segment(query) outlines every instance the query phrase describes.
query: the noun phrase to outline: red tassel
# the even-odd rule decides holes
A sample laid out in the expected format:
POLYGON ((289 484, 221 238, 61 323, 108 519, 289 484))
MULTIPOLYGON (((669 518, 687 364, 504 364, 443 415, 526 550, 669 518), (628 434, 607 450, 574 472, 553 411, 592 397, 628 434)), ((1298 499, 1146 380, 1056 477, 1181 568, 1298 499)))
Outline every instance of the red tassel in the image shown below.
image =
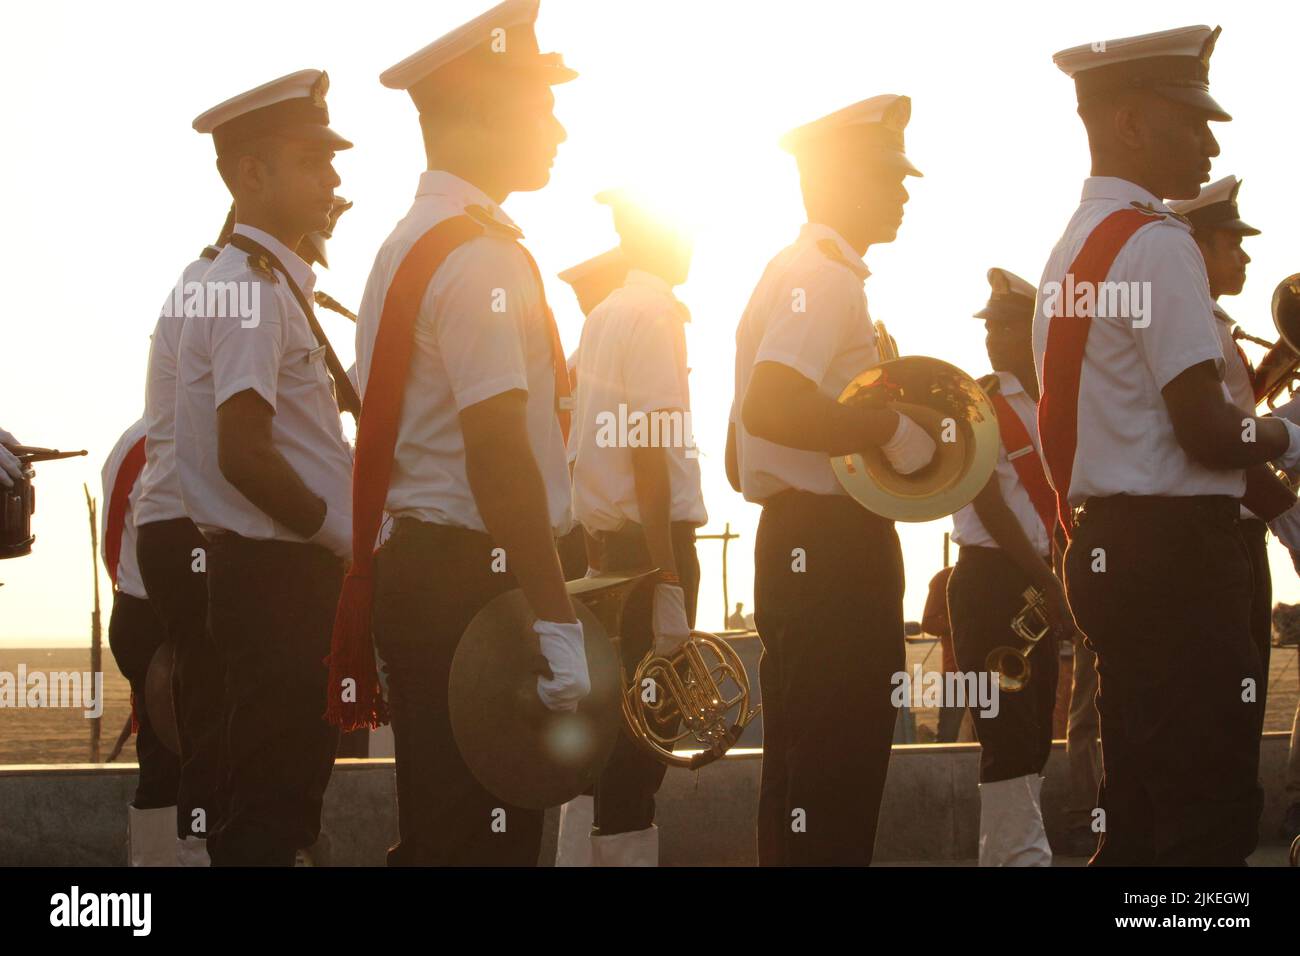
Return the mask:
POLYGON ((365 728, 375 729, 389 721, 376 668, 371 623, 374 589, 373 580, 369 574, 349 571, 345 579, 336 615, 330 656, 325 660, 329 668, 327 708, 324 719, 344 732, 365 728))
POLYGON ((131 713, 131 732, 138 735, 140 728, 140 723, 135 692, 133 690, 130 695, 131 713))

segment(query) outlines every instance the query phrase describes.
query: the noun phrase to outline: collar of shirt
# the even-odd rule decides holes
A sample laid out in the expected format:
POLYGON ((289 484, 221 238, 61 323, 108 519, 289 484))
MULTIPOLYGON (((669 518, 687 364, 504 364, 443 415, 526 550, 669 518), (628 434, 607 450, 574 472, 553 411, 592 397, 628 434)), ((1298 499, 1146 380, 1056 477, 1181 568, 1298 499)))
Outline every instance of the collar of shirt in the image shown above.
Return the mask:
POLYGON ((1014 373, 1003 371, 996 371, 995 374, 999 380, 1000 389, 1000 393, 1006 396, 1013 395, 1019 393, 1028 395, 1018 378, 1014 373))
POLYGON ((316 276, 310 265, 276 238, 263 230, 238 222, 233 229, 235 233, 244 235, 258 243, 275 256, 283 265, 292 279, 309 298, 313 292, 316 276))
POLYGON ((416 198, 424 196, 438 196, 448 198, 463 208, 475 205, 482 206, 495 219, 519 231, 522 238, 522 231, 509 215, 493 200, 480 189, 457 175, 441 170, 428 170, 421 174, 416 198))
POLYGON ((1109 200, 1127 204, 1137 204, 1154 212, 1165 214, 1170 221, 1185 225, 1185 220, 1174 212, 1160 199, 1144 188, 1130 181, 1116 177, 1094 176, 1086 179, 1082 190, 1081 201, 1098 200, 1109 200))
POLYGON ((823 239, 831 239, 836 243, 850 268, 864 281, 870 276, 870 271, 861 257, 837 231, 830 227, 819 223, 806 223, 801 227, 800 240, 815 243, 823 239))
POLYGON ((1233 319, 1227 314, 1217 302, 1214 302, 1213 307, 1213 315, 1219 320, 1229 325, 1235 324, 1233 319))
POLYGON ((663 278, 650 272, 638 269, 630 269, 625 280, 625 286, 630 286, 648 289, 670 300, 674 310, 683 322, 690 322, 690 313, 686 306, 677 299, 671 285, 663 278))

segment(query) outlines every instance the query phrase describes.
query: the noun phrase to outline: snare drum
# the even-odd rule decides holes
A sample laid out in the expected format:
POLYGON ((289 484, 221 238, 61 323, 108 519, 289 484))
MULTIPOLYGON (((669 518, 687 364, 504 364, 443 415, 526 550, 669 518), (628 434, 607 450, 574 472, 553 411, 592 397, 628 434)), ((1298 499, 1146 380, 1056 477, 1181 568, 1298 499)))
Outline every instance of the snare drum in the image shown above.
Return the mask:
POLYGON ((34 512, 34 488, 30 477, 25 476, 14 481, 13 487, 0 489, 1 504, 0 509, 0 559, 23 557, 31 552, 34 536, 31 531, 31 517, 34 512))

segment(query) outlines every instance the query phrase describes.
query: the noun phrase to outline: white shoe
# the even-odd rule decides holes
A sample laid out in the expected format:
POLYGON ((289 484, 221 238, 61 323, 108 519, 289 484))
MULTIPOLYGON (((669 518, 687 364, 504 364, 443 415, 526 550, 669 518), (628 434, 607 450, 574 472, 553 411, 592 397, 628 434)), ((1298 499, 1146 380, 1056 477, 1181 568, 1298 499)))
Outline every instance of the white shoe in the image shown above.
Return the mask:
POLYGON ((591 865, 599 867, 655 867, 659 866, 658 839, 658 827, 653 825, 647 829, 591 838, 592 854, 591 865))
POLYGON ((579 795, 561 806, 555 866, 560 867, 588 867, 592 865, 592 828, 594 812, 594 798, 589 795, 579 795))
POLYGON ((1052 855, 1043 824, 1039 799, 1043 778, 1036 773, 1007 780, 979 784, 981 807, 980 821, 979 866, 1051 866, 1052 855))
POLYGON ((176 851, 177 865, 183 867, 210 867, 211 863, 206 847, 206 838, 187 837, 176 841, 176 851))
POLYGON ((128 804, 128 838, 129 866, 134 867, 169 867, 177 865, 176 852, 176 806, 142 810, 128 804))

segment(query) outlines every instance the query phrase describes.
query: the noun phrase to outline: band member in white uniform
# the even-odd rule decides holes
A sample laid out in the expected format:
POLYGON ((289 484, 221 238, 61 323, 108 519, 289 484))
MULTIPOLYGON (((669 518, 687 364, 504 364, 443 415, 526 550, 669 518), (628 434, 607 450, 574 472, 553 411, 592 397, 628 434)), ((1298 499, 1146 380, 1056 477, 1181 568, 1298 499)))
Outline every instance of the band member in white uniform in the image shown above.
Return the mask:
MULTIPOLYGON (((584 317, 624 283, 628 272, 628 266, 620 248, 615 247, 559 273, 558 277, 571 287, 584 317)), ((587 572, 591 558, 595 553, 595 543, 588 540, 586 532, 580 522, 557 543, 565 579, 570 580, 581 577, 587 572)), ((566 363, 576 410, 578 391, 578 349, 574 349, 566 363)), ((571 475, 576 457, 578 435, 575 428, 570 434, 567 443, 568 460, 571 475)), ((577 798, 579 802, 585 801, 588 805, 587 819, 590 820, 590 796, 577 798)), ((565 806, 573 809, 573 802, 565 806)))
POLYGON ((1208 122, 1230 119, 1208 91, 1208 62, 1219 31, 1197 26, 1070 48, 1055 55, 1056 66, 1073 78, 1092 156, 1092 176, 1084 182, 1082 200, 1043 269, 1034 322, 1034 350, 1042 391, 1039 409, 1040 442, 1070 542, 1065 559, 1065 581, 1075 619, 1097 652, 1103 769, 1100 803, 1105 826, 1093 865, 1241 865, 1257 843, 1259 706, 1242 689, 1261 681, 1260 661, 1250 637, 1251 571, 1236 523, 1248 468, 1260 473, 1270 458, 1292 468, 1300 461, 1300 429, 1279 419, 1248 417, 1231 402, 1221 379, 1224 361, 1203 261, 1187 226, 1161 200, 1195 197, 1219 148, 1208 122))
POLYGON ((185 269, 161 311, 150 340, 145 393, 146 459, 139 481, 139 498, 133 513, 137 531, 136 548, 141 574, 151 603, 173 648, 172 686, 180 749, 180 775, 176 816, 180 865, 207 866, 206 836, 223 814, 219 773, 224 665, 207 629, 207 582, 204 539, 186 512, 182 498, 175 449, 178 350, 185 316, 186 295, 202 291, 201 281, 227 240, 233 227, 233 207, 215 243, 206 247, 185 269))
POLYGON ((213 135, 219 172, 235 199, 236 223, 230 240, 205 275, 204 284, 244 290, 251 309, 232 309, 230 296, 209 296, 204 315, 185 320, 178 358, 176 454, 185 509, 207 540, 208 627, 226 666, 222 768, 227 806, 207 845, 214 865, 292 865, 298 849, 311 846, 319 835, 322 798, 332 770, 338 732, 323 720, 329 642, 346 558, 351 552, 351 453, 340 428, 339 402, 358 409, 354 393, 316 322, 310 300, 316 276, 295 251, 306 234, 327 228, 339 179, 332 164, 335 151, 352 145, 328 127, 325 73, 306 69, 240 94, 197 117, 195 130, 213 135))
POLYGON ((183 866, 176 831, 177 795, 181 777, 181 760, 164 745, 150 719, 146 687, 149 668, 155 653, 167 638, 165 625, 149 601, 136 556, 137 533, 134 518, 141 491, 139 477, 145 462, 145 423, 143 419, 132 424, 117 441, 103 465, 100 539, 102 560, 113 586, 113 603, 108 632, 110 648, 120 671, 130 684, 139 773, 136 789, 128 811, 128 846, 130 866, 183 866))
MULTIPOLYGON (((1195 199, 1171 202, 1169 207, 1186 218, 1192 227, 1193 237, 1204 259, 1218 335, 1224 355, 1224 383, 1234 404, 1246 414, 1253 414, 1257 404, 1255 396, 1255 370, 1238 341, 1240 329, 1219 303, 1220 297, 1240 294, 1244 286, 1247 264, 1251 261, 1243 246, 1243 238, 1259 235, 1261 231, 1242 220, 1236 199, 1242 183, 1236 176, 1230 175, 1205 186, 1195 199)), ((1243 505, 1240 512, 1239 527, 1250 558, 1253 587, 1251 606, 1251 633, 1259 655, 1264 679, 1259 688, 1260 710, 1266 711, 1272 625, 1272 585, 1267 550, 1267 524, 1243 505)))
MULTIPOLYGON (((582 632, 566 590, 554 543, 572 524, 564 435, 571 412, 563 351, 535 264, 520 240, 523 234, 499 205, 510 193, 544 188, 564 130, 554 115, 551 85, 574 78, 556 54, 539 54, 533 29, 537 0, 510 0, 422 49, 381 74, 385 87, 408 91, 419 113, 427 161, 411 208, 379 249, 362 299, 357 330, 358 373, 367 405, 358 436, 357 496, 374 507, 357 515, 356 569, 366 570, 380 507, 395 518, 393 533, 374 556, 373 640, 386 668, 397 766, 399 844, 389 850, 388 865, 537 865, 541 844, 543 812, 505 804, 476 781, 458 750, 450 724, 447 689, 453 656, 466 626, 487 602, 520 587, 537 617, 534 627, 552 676, 538 676, 537 691, 544 705, 572 711, 590 690, 582 632), (410 294, 411 314, 391 312, 392 290, 423 259, 432 270, 410 294), (371 446, 395 449, 372 461, 365 452, 371 446), (504 810, 505 832, 493 826, 504 810)), ((369 640, 368 626, 336 634, 335 652, 369 640)), ((354 586, 350 576, 340 617, 356 615, 354 586)))
POLYGON ((988 656, 997 646, 1023 647, 1010 625, 1024 605, 1027 587, 1042 591, 1054 630, 1028 652, 1029 678, 1023 690, 999 693, 997 709, 985 714, 979 702, 968 702, 976 736, 981 743, 979 860, 981 866, 1050 866, 1052 858, 1043 823, 1040 798, 1044 768, 1050 753, 1058 671, 1058 640, 1073 638, 1073 621, 1063 589, 1051 566, 1052 538, 1057 523, 1055 503, 1038 451, 1036 418, 1038 389, 1031 342, 1035 288, 1017 275, 995 267, 987 273, 992 290, 988 303, 975 315, 986 323, 986 351, 995 374, 982 381, 994 404, 1001 436, 995 472, 973 502, 953 515, 952 539, 961 549, 946 588, 957 670, 967 674, 989 671, 988 656))
POLYGON ((936 442, 918 424, 892 410, 842 406, 835 399, 854 376, 878 360, 875 337, 862 284, 870 273, 861 258, 870 245, 894 240, 908 196, 903 180, 919 173, 904 154, 903 132, 910 115, 909 98, 885 94, 856 104, 786 134, 781 145, 796 157, 808 219, 795 242, 772 258, 753 293, 737 328, 735 409, 737 466, 744 497, 763 506, 755 547, 755 621, 764 650, 760 671, 764 714, 764 753, 758 815, 758 853, 760 865, 869 864, 897 714, 891 703, 892 676, 904 667, 902 556, 893 523, 868 512, 846 494, 835 477, 828 457, 879 445, 892 466, 906 475, 932 459, 936 442))
MULTIPOLYGON (((695 547, 696 529, 708 521, 701 492, 698 454, 691 431, 685 324, 691 316, 672 290, 687 280, 692 252, 691 238, 671 217, 628 191, 610 190, 596 197, 611 207, 628 272, 625 283, 592 311, 584 326, 578 354, 577 455, 573 473, 575 515, 598 544, 601 571, 612 573, 658 568, 654 586, 632 595, 623 611, 622 663, 629 675, 652 647, 656 655, 671 656, 690 635, 699 587, 699 565, 695 547)), ((564 809, 557 863, 581 862, 584 839, 590 865, 658 865, 658 839, 654 797, 668 769, 623 732, 594 789, 594 819, 581 814, 581 798, 564 809), (568 847, 577 847, 576 860, 564 859, 568 847)))

